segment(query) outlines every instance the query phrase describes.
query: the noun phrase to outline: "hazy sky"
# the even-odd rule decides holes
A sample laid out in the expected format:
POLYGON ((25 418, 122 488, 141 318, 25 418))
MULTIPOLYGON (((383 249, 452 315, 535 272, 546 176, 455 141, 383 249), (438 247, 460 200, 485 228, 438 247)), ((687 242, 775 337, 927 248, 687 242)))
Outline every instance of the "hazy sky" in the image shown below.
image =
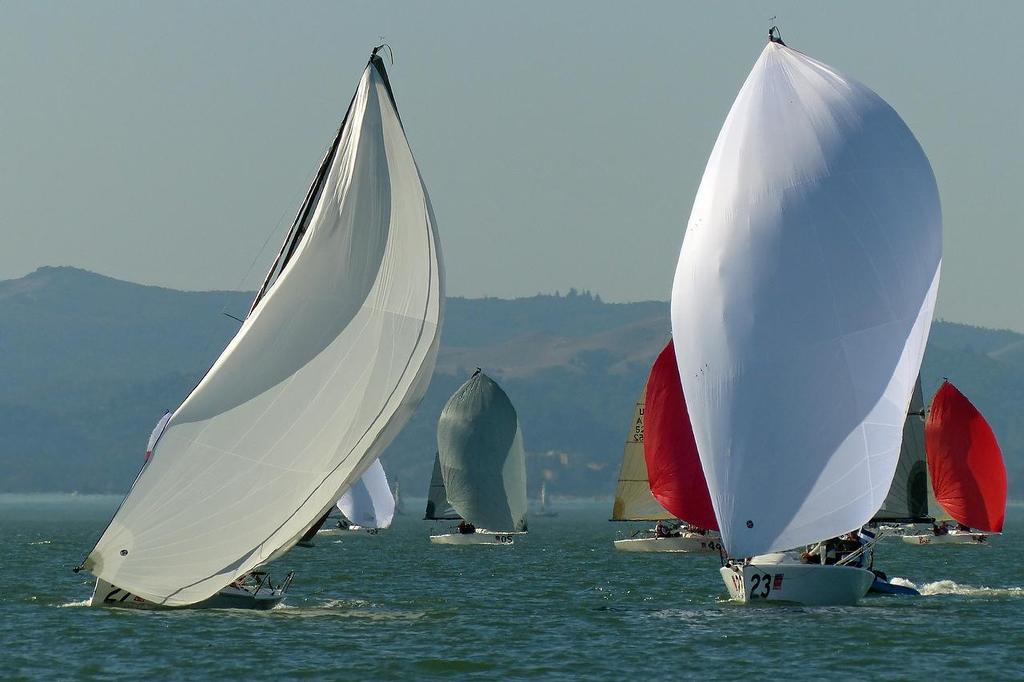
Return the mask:
POLYGON ((729 106, 763 46, 771 15, 776 15, 787 43, 868 84, 892 104, 918 136, 938 176, 945 218, 943 274, 937 314, 945 319, 1024 330, 1021 274, 1024 135, 1021 124, 1024 3, 881 2, 825 3, 415 2, 245 3, 0 2, 0 196, 5 246, 0 252, 0 278, 21 276, 43 264, 70 264, 133 281, 190 289, 254 287, 261 278, 345 110, 371 48, 383 34, 396 53, 389 70, 407 132, 434 204, 447 267, 449 294, 511 296, 587 287, 609 300, 667 299, 683 231, 704 165, 729 106))

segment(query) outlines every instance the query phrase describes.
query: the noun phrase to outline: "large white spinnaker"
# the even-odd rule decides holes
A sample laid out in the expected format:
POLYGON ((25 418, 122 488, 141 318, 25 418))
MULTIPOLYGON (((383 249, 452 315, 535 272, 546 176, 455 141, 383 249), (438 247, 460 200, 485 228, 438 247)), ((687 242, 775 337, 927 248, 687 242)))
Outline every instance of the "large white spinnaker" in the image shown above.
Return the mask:
POLYGON ((408 417, 424 392, 435 362, 442 316, 443 278, 438 237, 429 201, 402 127, 382 60, 375 53, 364 71, 342 127, 317 176, 282 251, 244 324, 202 381, 174 413, 148 465, 83 566, 98 577, 144 599, 163 605, 185 605, 201 601, 296 541, 368 467, 408 417))
POLYGON ((924 152, 902 119, 874 92, 830 67, 777 42, 767 44, 729 112, 707 164, 688 223, 672 290, 672 326, 681 380, 702 463, 726 548, 732 556, 746 557, 817 542, 858 528, 873 516, 889 490, 899 454, 904 421, 929 332, 939 277, 941 254, 941 212, 935 178, 924 152))
POLYGON ((364 528, 385 529, 390 527, 395 513, 395 499, 390 488, 381 462, 377 458, 366 471, 342 496, 337 502, 337 508, 354 524, 364 528))

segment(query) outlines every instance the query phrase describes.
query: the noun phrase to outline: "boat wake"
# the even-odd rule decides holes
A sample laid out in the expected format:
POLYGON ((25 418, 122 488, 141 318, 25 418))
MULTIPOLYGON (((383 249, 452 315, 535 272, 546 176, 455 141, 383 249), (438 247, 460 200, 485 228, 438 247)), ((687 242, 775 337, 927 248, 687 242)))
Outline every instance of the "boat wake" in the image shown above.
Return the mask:
POLYGON ((88 607, 91 602, 91 598, 86 599, 57 605, 58 608, 85 607, 88 607))
POLYGON ((905 578, 895 577, 890 580, 891 584, 904 586, 916 589, 924 596, 951 595, 989 597, 1024 597, 1024 587, 993 588, 984 586, 978 587, 959 584, 951 580, 942 580, 926 583, 920 586, 905 578))
POLYGON ((293 617, 309 617, 328 616, 372 620, 383 620, 387 621, 402 620, 416 620, 427 614, 420 612, 408 612, 385 610, 369 602, 360 600, 352 600, 332 599, 320 603, 310 604, 291 604, 283 601, 268 612, 293 617))

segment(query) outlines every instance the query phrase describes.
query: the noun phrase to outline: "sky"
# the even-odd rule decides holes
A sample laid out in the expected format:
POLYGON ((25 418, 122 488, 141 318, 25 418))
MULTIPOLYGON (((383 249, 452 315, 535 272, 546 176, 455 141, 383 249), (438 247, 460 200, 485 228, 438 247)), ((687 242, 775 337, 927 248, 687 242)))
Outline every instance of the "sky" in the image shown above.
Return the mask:
POLYGON ((693 197, 724 116, 763 46, 772 15, 790 45, 871 86, 903 116, 929 156, 938 180, 944 213, 944 263, 936 316, 947 320, 1024 331, 1024 305, 1020 295, 1024 146, 1020 66, 1024 61, 1024 3, 884 2, 512 2, 51 2, 0 2, 0 217, 6 245, 0 252, 0 279, 22 276, 42 265, 73 265, 130 281, 192 290, 253 288, 261 280, 348 105, 372 46, 383 36, 395 51, 389 72, 407 134, 431 197, 441 236, 449 295, 508 297, 588 288, 610 301, 666 300, 693 197))

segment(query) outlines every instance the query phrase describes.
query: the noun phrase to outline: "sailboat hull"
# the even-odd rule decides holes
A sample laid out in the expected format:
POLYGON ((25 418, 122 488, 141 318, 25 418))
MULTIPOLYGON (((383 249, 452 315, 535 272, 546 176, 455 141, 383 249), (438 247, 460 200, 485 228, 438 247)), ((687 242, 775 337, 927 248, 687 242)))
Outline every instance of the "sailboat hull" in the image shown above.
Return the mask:
POLYGON ((902 537, 903 542, 913 545, 947 545, 988 544, 990 533, 961 533, 951 532, 944 535, 925 534, 917 535, 910 535, 902 537))
POLYGON ((112 585, 98 578, 89 605, 95 607, 132 608, 137 609, 205 609, 214 608, 260 610, 269 610, 283 601, 287 588, 290 583, 290 576, 281 587, 275 588, 263 586, 254 589, 250 588, 229 586, 206 600, 184 607, 168 607, 151 602, 112 585))
POLYGON ((622 539, 614 541, 615 550, 630 552, 657 553, 663 552, 674 553, 698 553, 717 554, 721 547, 721 539, 717 534, 711 536, 692 533, 684 533, 678 536, 670 537, 651 537, 622 539))
POLYGON ((740 566, 731 564, 721 568, 720 572, 731 599, 742 603, 779 603, 817 606, 855 605, 866 595, 875 579, 874 574, 867 570, 849 566, 791 563, 752 563, 740 566))
POLYGON ((486 531, 478 530, 473 533, 465 534, 455 533, 430 536, 430 542, 434 544, 455 545, 513 545, 516 537, 525 536, 526 532, 517 532, 497 533, 486 531))
POLYGON ((365 536, 376 536, 386 529, 372 528, 358 526, 354 526, 346 529, 338 528, 329 528, 320 530, 315 537, 342 537, 365 536))

